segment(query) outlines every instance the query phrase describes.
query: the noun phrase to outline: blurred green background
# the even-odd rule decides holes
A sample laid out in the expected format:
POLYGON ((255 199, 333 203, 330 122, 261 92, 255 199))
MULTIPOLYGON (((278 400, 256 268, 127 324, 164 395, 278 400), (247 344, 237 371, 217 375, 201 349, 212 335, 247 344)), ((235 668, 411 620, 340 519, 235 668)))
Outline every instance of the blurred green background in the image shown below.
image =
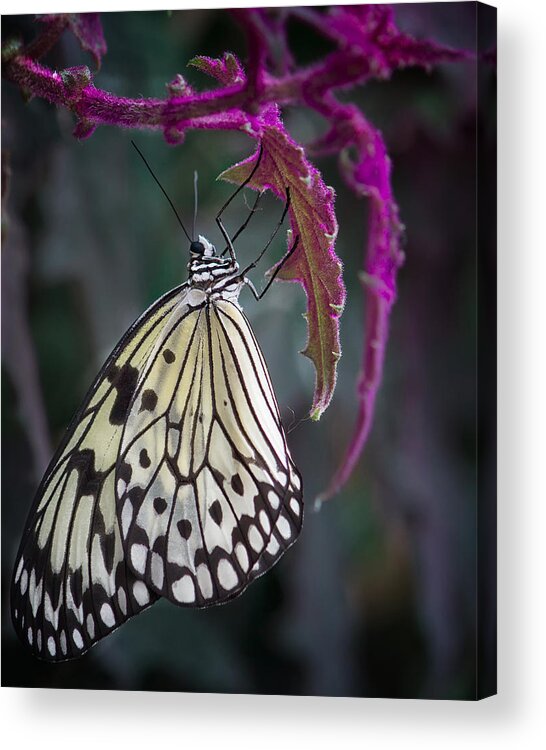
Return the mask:
MULTIPOLYGON (((472 698, 476 688, 476 422, 477 394, 476 127, 493 147, 494 77, 489 67, 480 82, 487 117, 477 116, 478 77, 474 63, 442 65, 432 72, 410 69, 342 96, 358 103, 384 134, 393 163, 394 186, 407 236, 406 253, 373 432, 357 472, 342 493, 313 514, 312 501, 332 475, 351 434, 356 405, 355 385, 363 344, 363 294, 357 277, 365 248, 367 207, 341 183, 334 158, 316 161, 327 183, 335 186, 340 229, 337 250, 344 263, 348 300, 341 331, 343 352, 333 404, 318 424, 307 420, 315 377, 310 363, 298 353, 306 340, 304 292, 293 284, 276 284, 259 304, 246 292, 241 298, 269 365, 294 456, 304 478, 307 513, 301 538, 276 567, 231 604, 194 612, 160 602, 128 623, 79 660, 52 666, 30 657, 17 640, 9 618, 8 594, 14 556, 34 491, 53 450, 104 359, 130 323, 157 297, 186 278, 187 244, 164 199, 129 143, 134 136, 184 217, 191 222, 193 169, 200 171, 199 231, 219 243, 214 216, 233 188, 214 179, 223 170, 253 150, 253 143, 241 133, 190 132, 183 146, 168 147, 160 135, 100 128, 85 142, 74 141, 72 115, 36 100, 26 105, 15 87, 3 81, 2 147, 12 169, 3 215, 2 540, 2 685, 25 686, 398 697, 472 698)), ((228 11, 103 13, 102 19, 108 50, 95 84, 120 95, 163 97, 165 84, 179 71, 198 89, 212 85, 207 77, 185 65, 196 54, 219 56, 228 49, 245 59, 245 39, 228 11)), ((467 50, 476 48, 475 3, 396 6, 401 29, 467 50)), ((240 260, 249 262, 263 246, 283 207, 270 195, 237 246, 240 260)), ((295 20, 290 27, 290 42, 298 60, 308 62, 323 54, 329 45, 295 20)), ((297 108, 284 113, 287 126, 297 140, 309 143, 325 129, 320 117, 297 108)), ((90 63, 69 33, 44 61, 57 68, 90 63)), ((19 31, 27 40, 34 34, 32 17, 3 17, 4 35, 19 31)), ((263 273, 285 250, 282 232, 252 279, 260 287, 263 273)), ((225 221, 232 233, 247 216, 243 197, 230 208, 225 221)))

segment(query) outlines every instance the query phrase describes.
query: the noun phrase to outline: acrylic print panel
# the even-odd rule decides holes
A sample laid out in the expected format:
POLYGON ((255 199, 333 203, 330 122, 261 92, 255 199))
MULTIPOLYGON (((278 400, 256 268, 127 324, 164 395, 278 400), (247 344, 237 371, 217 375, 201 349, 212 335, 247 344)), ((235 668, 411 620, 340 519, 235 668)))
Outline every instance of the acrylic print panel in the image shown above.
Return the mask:
POLYGON ((3 17, 3 587, 12 594, 3 600, 3 684, 13 686, 372 697, 477 699, 495 693, 495 371, 495 10, 472 3, 343 6, 3 17), (172 201, 170 206, 130 141, 134 140, 172 201), (198 170, 198 210, 194 221, 194 170, 198 170))

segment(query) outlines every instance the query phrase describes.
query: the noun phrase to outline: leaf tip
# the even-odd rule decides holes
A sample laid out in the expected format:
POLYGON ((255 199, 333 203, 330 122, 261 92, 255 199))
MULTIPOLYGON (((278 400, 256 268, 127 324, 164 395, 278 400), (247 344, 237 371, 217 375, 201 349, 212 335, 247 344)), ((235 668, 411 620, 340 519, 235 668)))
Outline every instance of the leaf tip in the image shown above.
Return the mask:
POLYGON ((191 87, 179 72, 166 86, 169 98, 188 96, 194 92, 191 87))
POLYGON ((163 133, 165 141, 170 145, 173 146, 179 145, 183 143, 185 139, 185 131, 173 126, 165 128, 163 133))
POLYGON ((312 409, 309 415, 311 420, 315 421, 315 422, 319 421, 322 415, 323 411, 323 409, 319 406, 317 406, 313 409, 312 409))
POLYGON ((96 129, 96 124, 91 121, 85 119, 81 119, 76 125, 73 131, 73 136, 79 140, 83 140, 89 137, 93 134, 96 129))

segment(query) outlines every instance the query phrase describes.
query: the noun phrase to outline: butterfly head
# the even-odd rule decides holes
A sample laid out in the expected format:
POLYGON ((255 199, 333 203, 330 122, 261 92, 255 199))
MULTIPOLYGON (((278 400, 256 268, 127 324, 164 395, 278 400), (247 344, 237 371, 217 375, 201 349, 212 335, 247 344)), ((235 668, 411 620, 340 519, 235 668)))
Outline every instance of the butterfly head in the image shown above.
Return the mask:
POLYGON ((193 240, 190 245, 190 251, 191 259, 214 257, 216 252, 215 246, 210 243, 203 235, 199 235, 198 240, 193 240))

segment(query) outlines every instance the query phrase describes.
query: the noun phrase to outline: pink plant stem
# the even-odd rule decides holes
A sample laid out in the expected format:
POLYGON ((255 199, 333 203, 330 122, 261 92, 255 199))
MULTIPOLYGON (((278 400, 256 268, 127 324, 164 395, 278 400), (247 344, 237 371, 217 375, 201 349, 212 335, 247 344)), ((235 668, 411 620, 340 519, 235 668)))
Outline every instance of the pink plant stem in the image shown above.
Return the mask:
POLYGON ((37 36, 35 40, 28 45, 25 50, 25 56, 36 60, 43 56, 53 48, 68 25, 68 19, 64 16, 59 16, 49 21, 45 22, 41 33, 37 36))
POLYGON ((246 89, 246 93, 249 102, 253 105, 252 109, 257 110, 256 104, 261 100, 265 90, 265 67, 267 52, 267 42, 261 28, 257 22, 257 17, 242 9, 232 11, 233 15, 237 18, 240 24, 246 32, 248 51, 248 79, 246 89))
POLYGON ((252 109, 267 103, 296 104, 306 97, 307 91, 317 110, 321 111, 320 97, 313 93, 315 89, 335 88, 348 80, 355 83, 367 77, 367 71, 361 58, 347 63, 340 59, 326 77, 324 67, 312 68, 281 78, 268 77, 258 81, 256 76, 252 83, 240 84, 211 91, 193 94, 187 97, 173 97, 169 99, 136 99, 118 96, 89 84, 76 91, 70 90, 60 74, 24 55, 17 55, 5 65, 4 76, 30 93, 57 105, 69 108, 80 118, 98 125, 115 125, 130 128, 165 128, 183 124, 189 128, 194 126, 191 121, 212 115, 238 109, 243 111, 252 105, 252 109))
POLYGON ((360 404, 357 418, 349 444, 339 465, 327 488, 317 496, 314 506, 318 509, 322 503, 336 494, 348 481, 360 459, 372 427, 377 393, 381 384, 388 337, 389 320, 392 304, 378 295, 373 284, 367 284, 368 290, 365 305, 365 346, 362 369, 357 385, 357 392, 360 404))

